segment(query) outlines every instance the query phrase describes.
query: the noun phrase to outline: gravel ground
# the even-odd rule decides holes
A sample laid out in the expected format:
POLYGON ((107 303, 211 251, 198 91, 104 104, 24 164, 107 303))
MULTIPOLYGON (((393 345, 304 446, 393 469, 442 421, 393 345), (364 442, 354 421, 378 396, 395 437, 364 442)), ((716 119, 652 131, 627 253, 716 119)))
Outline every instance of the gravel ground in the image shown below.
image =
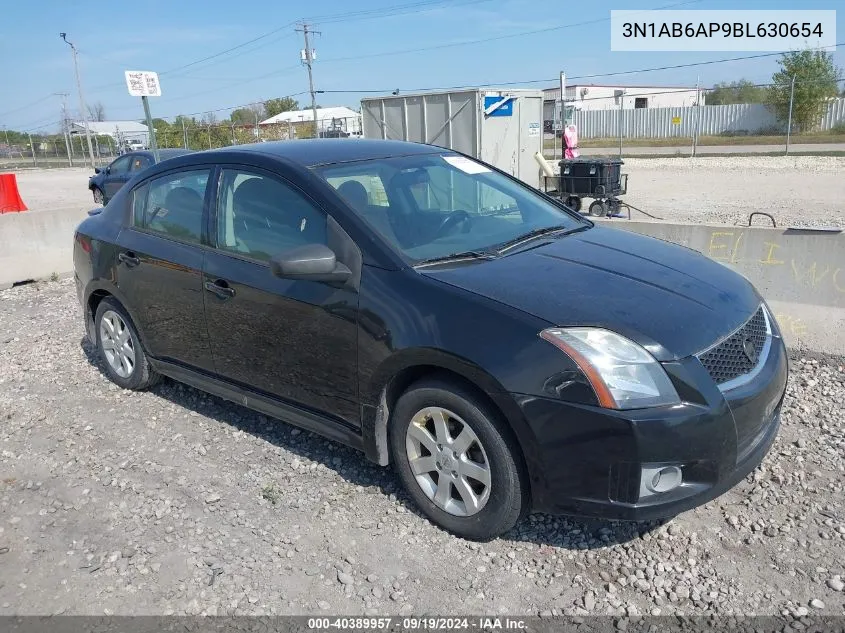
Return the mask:
POLYGON ((356 452, 168 380, 146 393, 125 392, 107 381, 84 338, 72 279, 11 288, 0 295, 0 614, 189 614, 436 613, 581 614, 845 614, 845 506, 843 462, 845 447, 845 367, 834 361, 796 359, 785 405, 781 436, 760 468, 724 497, 664 524, 582 522, 535 513, 504 538, 486 544, 466 543, 434 527, 413 510, 391 470, 372 465, 356 452))
MULTIPOLYGON (((761 157, 726 157, 625 159, 623 170, 629 174, 628 194, 622 199, 641 209, 666 220, 688 222, 722 224, 745 224, 752 211, 764 211, 773 215, 779 226, 845 226, 845 157, 761 157)), ((768 225, 767 218, 756 217, 755 224, 768 225)), ((646 217, 632 210, 632 220, 646 217)))

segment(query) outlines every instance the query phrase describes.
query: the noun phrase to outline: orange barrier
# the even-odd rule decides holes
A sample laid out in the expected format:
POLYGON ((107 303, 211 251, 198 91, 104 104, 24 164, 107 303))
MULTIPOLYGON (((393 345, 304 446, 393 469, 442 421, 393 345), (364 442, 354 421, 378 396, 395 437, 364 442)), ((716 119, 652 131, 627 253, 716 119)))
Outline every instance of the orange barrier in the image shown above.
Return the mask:
POLYGON ((17 185, 16 176, 11 172, 6 174, 0 174, 0 214, 12 212, 19 212, 28 210, 20 196, 17 185))

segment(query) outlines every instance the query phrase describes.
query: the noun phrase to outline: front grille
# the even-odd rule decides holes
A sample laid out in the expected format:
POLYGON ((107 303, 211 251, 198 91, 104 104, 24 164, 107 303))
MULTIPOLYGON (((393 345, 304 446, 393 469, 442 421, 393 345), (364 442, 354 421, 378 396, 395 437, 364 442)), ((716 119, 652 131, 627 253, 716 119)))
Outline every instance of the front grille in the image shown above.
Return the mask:
POLYGON ((761 356, 765 345, 767 334, 767 322, 762 305, 753 316, 739 329, 723 341, 698 356, 700 361, 713 379, 718 384, 722 384, 752 371, 758 363, 763 360, 761 356), (751 359, 746 352, 746 341, 749 341, 754 351, 751 359))

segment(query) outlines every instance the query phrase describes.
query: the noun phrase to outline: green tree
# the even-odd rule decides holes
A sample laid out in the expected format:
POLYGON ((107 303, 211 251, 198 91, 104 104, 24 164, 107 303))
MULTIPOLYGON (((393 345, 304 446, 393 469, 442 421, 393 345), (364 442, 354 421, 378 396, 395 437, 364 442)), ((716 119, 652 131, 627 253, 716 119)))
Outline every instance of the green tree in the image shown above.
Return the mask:
POLYGON ((232 111, 230 115, 230 119, 233 123, 241 125, 245 124, 254 123, 255 121, 254 113, 248 108, 239 108, 232 111))
POLYGON ((231 122, 240 125, 255 124, 257 119, 259 122, 267 117, 265 110, 264 104, 258 103, 250 106, 236 109, 231 112, 230 117, 231 122))
POLYGON ((264 102, 265 114, 267 118, 274 116, 283 112, 293 111, 299 109, 298 101, 290 97, 282 97, 280 98, 270 99, 264 102))
POLYGON ((783 123, 789 121, 790 96, 794 77, 794 93, 792 113, 793 127, 803 132, 811 131, 818 123, 828 106, 828 101, 838 95, 838 81, 841 76, 841 70, 834 63, 832 53, 820 50, 806 49, 784 53, 778 61, 780 68, 773 76, 767 99, 770 108, 783 123))
POLYGON ((752 82, 743 78, 741 81, 718 83, 706 94, 706 101, 707 105, 719 105, 753 103, 765 103, 767 94, 765 88, 756 85, 752 82))

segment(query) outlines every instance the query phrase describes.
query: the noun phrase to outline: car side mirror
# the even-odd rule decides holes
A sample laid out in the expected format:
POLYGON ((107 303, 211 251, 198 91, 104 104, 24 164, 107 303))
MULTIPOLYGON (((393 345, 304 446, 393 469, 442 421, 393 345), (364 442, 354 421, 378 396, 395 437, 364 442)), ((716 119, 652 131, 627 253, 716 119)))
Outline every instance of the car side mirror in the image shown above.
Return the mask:
POLYGON ((286 279, 307 280, 321 282, 342 283, 347 281, 352 274, 349 268, 341 262, 337 262, 335 253, 325 245, 319 244, 307 244, 289 250, 277 255, 270 260, 270 269, 275 276, 286 279))
POLYGON ((98 167, 96 167, 94 168, 95 174, 97 174, 101 173, 102 169, 98 167))

